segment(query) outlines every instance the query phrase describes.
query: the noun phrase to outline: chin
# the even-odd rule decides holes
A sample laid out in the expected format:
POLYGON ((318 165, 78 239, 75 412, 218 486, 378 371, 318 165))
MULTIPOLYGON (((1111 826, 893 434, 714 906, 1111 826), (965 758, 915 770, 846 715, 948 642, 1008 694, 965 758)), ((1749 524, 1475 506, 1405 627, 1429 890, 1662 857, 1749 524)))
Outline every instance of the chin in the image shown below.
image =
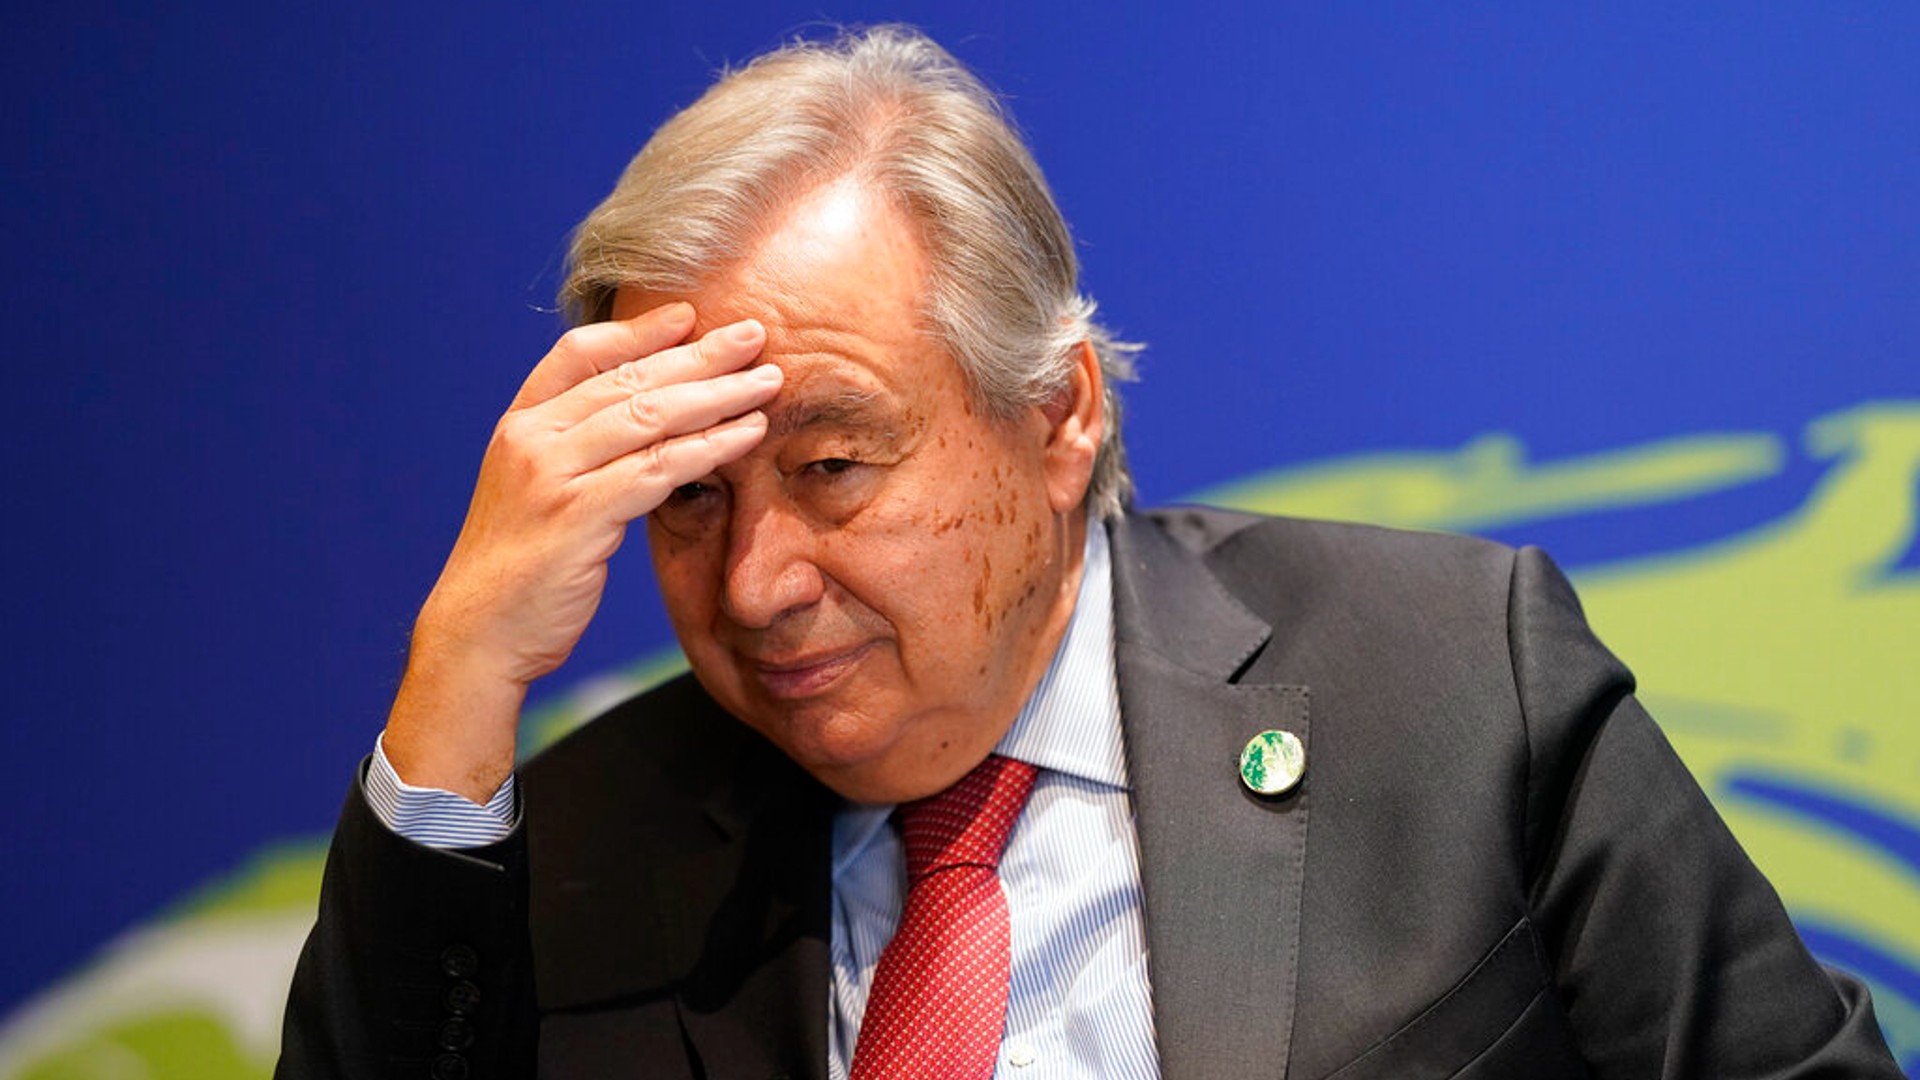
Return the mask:
POLYGON ((845 794, 841 779, 887 773, 887 760, 897 750, 902 732, 898 723, 844 710, 817 705, 760 708, 749 712, 748 722, 812 775, 845 794))
POLYGON ((780 729, 765 733, 798 764, 826 786, 852 802, 872 804, 900 803, 934 794, 953 783, 977 762, 944 744, 933 746, 917 745, 903 725, 842 712, 820 717, 793 716, 783 719, 780 729))

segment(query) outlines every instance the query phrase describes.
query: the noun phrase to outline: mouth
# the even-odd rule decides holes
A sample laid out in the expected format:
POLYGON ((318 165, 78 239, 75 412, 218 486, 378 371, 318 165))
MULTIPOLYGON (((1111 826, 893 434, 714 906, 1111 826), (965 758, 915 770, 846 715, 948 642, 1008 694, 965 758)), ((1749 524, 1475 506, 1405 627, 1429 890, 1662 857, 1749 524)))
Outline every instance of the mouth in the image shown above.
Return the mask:
POLYGON ((774 659, 748 658, 747 666, 768 696, 778 700, 800 699, 823 693, 855 667, 873 647, 872 641, 845 650, 811 654, 801 657, 774 659))

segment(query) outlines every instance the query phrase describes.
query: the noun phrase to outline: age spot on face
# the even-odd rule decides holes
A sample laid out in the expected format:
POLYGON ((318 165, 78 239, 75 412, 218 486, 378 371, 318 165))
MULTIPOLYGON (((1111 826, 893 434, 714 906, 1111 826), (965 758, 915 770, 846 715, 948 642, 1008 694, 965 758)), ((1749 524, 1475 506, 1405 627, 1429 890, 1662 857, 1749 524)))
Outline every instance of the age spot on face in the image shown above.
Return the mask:
POLYGON ((981 557, 982 570, 975 582, 973 594, 973 606, 976 616, 986 618, 989 628, 992 623, 992 616, 988 615, 986 602, 993 576, 991 557, 983 552, 981 557))
MULTIPOLYGON (((688 297, 705 318, 757 317, 767 329, 768 353, 787 375, 781 398, 794 421, 772 424, 766 443, 718 472, 741 527, 717 529, 688 544, 650 520, 655 568, 673 625, 698 679, 715 700, 840 794, 861 803, 900 802, 948 787, 993 747, 1041 676, 1073 608, 1069 551, 1052 547, 1067 518, 1047 500, 1058 486, 1045 411, 1024 410, 1010 423, 969 393, 963 372, 943 344, 920 333, 929 289, 913 223, 856 187, 830 186, 785 210, 743 263, 688 297), (823 655, 853 657, 810 689, 776 673, 782 663, 823 655), (763 600, 791 593, 799 600, 770 619, 739 617, 728 599, 763 600), (841 492, 858 508, 848 516, 831 513, 841 492), (793 580, 822 584, 803 594, 785 588, 793 580)), ((623 289, 629 316, 657 299, 623 289)))
POLYGON ((1003 620, 1010 618, 1023 609, 1029 606, 1039 594, 1038 584, 1030 581, 1020 595, 1009 603, 1006 610, 1001 616, 1003 620))

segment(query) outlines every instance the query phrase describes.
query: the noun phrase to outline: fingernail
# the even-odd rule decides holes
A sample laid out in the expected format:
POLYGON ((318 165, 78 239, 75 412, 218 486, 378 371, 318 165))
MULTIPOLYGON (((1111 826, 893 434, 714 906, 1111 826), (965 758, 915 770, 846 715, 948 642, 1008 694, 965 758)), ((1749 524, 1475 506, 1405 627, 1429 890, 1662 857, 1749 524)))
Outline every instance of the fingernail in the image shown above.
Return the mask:
POLYGON ((684 301, 676 301, 666 306, 664 317, 675 322, 689 321, 693 318, 695 309, 691 303, 684 301))
POLYGON ((727 329, 727 337, 731 342, 741 345, 751 345, 756 343, 761 339, 763 332, 759 323, 754 320, 747 320, 735 324, 727 329))
POLYGON ((723 426, 713 429, 715 433, 738 437, 751 434, 758 434, 766 425, 766 415, 762 412, 758 410, 741 415, 723 426))
POLYGON ((748 375, 757 382, 769 385, 777 384, 783 380, 783 373, 780 368, 771 364, 761 364, 749 370, 748 375))

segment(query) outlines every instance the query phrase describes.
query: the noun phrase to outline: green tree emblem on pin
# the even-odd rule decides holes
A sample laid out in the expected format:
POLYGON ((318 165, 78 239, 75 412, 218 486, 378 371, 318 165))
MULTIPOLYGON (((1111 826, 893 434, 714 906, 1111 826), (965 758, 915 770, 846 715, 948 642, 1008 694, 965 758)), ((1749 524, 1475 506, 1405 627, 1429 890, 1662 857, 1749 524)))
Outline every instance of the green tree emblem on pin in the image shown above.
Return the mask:
POLYGON ((1290 732, 1268 729, 1249 740, 1241 754, 1239 766, 1242 779, 1249 789, 1260 795, 1278 795, 1290 790, 1299 782, 1305 768, 1305 749, 1299 739, 1290 732))

